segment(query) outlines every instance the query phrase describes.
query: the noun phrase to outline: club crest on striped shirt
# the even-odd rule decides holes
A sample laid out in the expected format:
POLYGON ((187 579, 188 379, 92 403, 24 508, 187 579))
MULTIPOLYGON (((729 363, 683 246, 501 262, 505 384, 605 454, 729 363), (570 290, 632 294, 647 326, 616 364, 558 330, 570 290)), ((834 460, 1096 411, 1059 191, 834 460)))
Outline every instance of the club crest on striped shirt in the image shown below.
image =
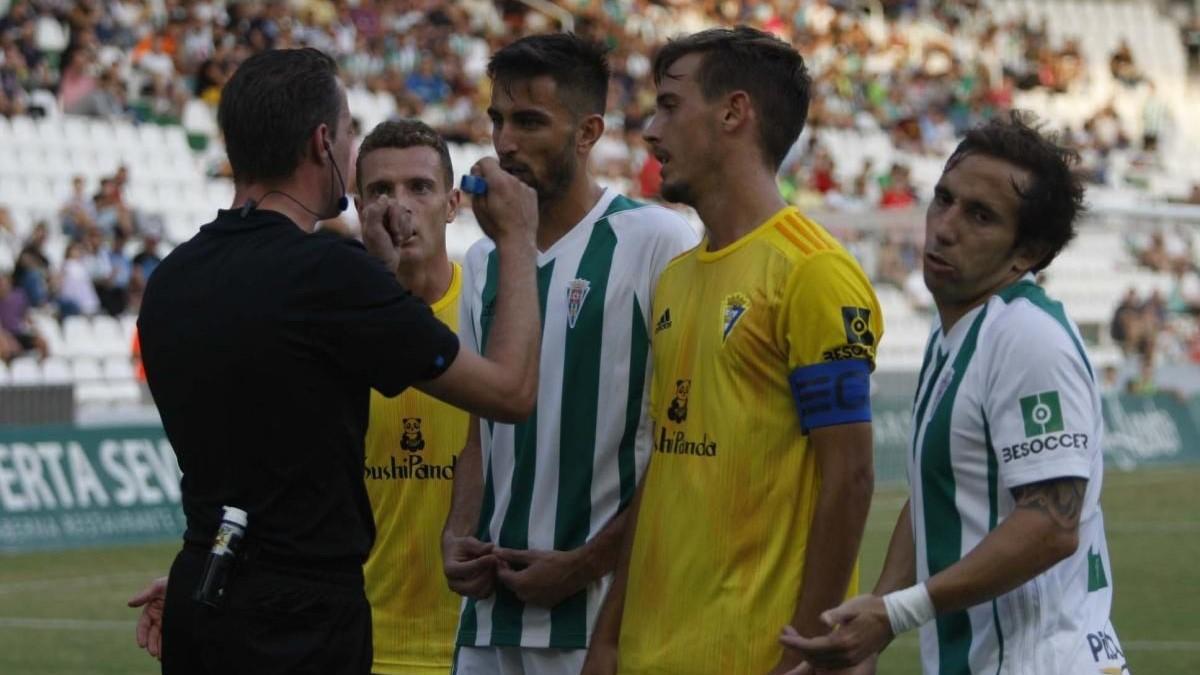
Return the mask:
POLYGON ((949 387, 954 377, 954 370, 953 366, 948 366, 936 383, 931 402, 930 403, 930 410, 936 410, 939 402, 949 387))
POLYGON ((750 304, 748 297, 742 293, 738 292, 726 296, 723 301, 722 306, 722 342, 725 342, 733 328, 749 308, 750 304))
POLYGON ((590 291, 590 281, 581 278, 577 278, 568 283, 567 294, 567 303, 568 323, 570 328, 574 328, 583 305, 590 291))

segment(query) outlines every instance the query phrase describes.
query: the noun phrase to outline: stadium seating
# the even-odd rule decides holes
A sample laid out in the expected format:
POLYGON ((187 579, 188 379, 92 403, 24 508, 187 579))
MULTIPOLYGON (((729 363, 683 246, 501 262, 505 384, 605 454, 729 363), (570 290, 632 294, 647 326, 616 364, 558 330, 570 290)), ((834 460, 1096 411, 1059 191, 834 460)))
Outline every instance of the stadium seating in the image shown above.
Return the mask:
MULTIPOLYGON (((1115 363, 1122 357, 1106 335, 1115 304, 1126 291, 1169 293, 1174 283, 1170 276, 1141 269, 1127 247, 1130 233, 1159 227, 1163 223, 1200 223, 1195 211, 1160 214, 1156 203, 1183 196, 1200 180, 1200 124, 1194 124, 1200 93, 1189 88, 1186 59, 1176 25, 1151 2, 1116 2, 1097 0, 996 0, 983 3, 1000 21, 1044 18, 1051 44, 1077 37, 1088 74, 1084 81, 1059 94, 1040 88, 1014 92, 1014 107, 1032 110, 1058 127, 1078 128, 1111 100, 1124 135, 1139 140, 1148 88, 1122 86, 1109 71, 1109 57, 1123 40, 1130 44, 1137 67, 1149 77, 1171 113, 1170 142, 1163 144, 1154 166, 1139 166, 1138 148, 1115 150, 1108 156, 1104 184, 1088 187, 1092 215, 1078 239, 1050 270, 1046 284, 1083 328, 1097 364, 1115 363)), ((144 219, 163 224, 161 255, 191 236, 220 209, 233 203, 233 182, 213 176, 224 153, 212 105, 194 98, 183 107, 180 125, 163 125, 67 115, 47 89, 29 91, 29 99, 45 116, 0 116, 0 146, 11 161, 0 162, 0 205, 10 210, 16 237, 22 241, 40 220, 51 224, 45 251, 53 269, 60 269, 67 240, 57 217, 75 176, 82 176, 89 195, 122 164, 130 171, 123 199, 144 219)), ((133 317, 68 317, 60 322, 48 311, 37 311, 30 316, 50 355, 43 363, 26 356, 0 368, 0 385, 73 381, 80 404, 102 406, 140 401, 142 391, 133 378, 130 354, 133 317)), ((851 126, 815 125, 800 140, 803 149, 811 136, 835 159, 835 176, 842 185, 850 185, 869 160, 877 172, 896 163, 908 168, 916 194, 926 198, 941 172, 945 156, 900 149, 871 115, 857 110, 851 126)), ((887 327, 878 362, 882 370, 906 372, 919 368, 930 320, 899 288, 878 285, 887 327)), ((395 92, 354 81, 346 92, 350 108, 364 133, 400 111, 395 92)), ((449 254, 459 260, 482 233, 468 207, 447 229, 449 254)), ((487 144, 450 144, 451 158, 458 176, 492 150, 487 144)), ((37 42, 42 49, 62 48, 69 37, 59 22, 46 18, 37 21, 37 42)), ((884 217, 871 205, 862 205, 855 228, 873 237, 884 217)), ((9 273, 16 253, 12 244, 0 240, 0 273, 9 273)), ((446 108, 433 103, 423 108, 422 117, 432 123, 446 119, 446 108)), ((122 61, 130 56, 111 44, 101 51, 122 61)), ((909 216, 919 230, 919 207, 909 216)), ((137 242, 130 242, 126 253, 135 253, 137 242)))

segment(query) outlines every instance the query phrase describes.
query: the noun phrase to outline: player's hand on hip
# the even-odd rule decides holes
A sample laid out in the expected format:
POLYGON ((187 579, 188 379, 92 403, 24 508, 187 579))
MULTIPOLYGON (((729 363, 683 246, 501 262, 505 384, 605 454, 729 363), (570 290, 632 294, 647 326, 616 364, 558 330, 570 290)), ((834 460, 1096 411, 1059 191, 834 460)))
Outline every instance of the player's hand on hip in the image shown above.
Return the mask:
POLYGON ((498 161, 494 158, 483 158, 471 167, 471 175, 483 177, 487 184, 486 194, 471 196, 471 204, 477 220, 486 235, 498 242, 515 237, 532 244, 536 239, 538 219, 538 204, 536 191, 512 175, 500 168, 498 161))
POLYGON ((581 569, 577 551, 537 550, 522 550, 497 547, 495 552, 497 557, 497 578, 525 603, 548 608, 553 607, 585 587, 588 582, 581 569))
MULTIPOLYGON (((806 662, 810 670, 797 670, 797 675, 849 668, 873 659, 893 638, 891 627, 882 598, 870 594, 858 596, 822 614, 820 619, 832 629, 827 635, 816 637, 800 636, 792 626, 785 626, 780 641, 786 649, 795 650, 806 662)), ((850 671, 857 674, 861 671, 857 670, 850 671)))
POLYGON ((164 576, 154 580, 137 594, 128 600, 127 605, 132 608, 142 607, 142 612, 137 623, 135 635, 138 646, 144 649, 152 656, 160 660, 162 655, 162 623, 168 578, 164 576))
POLYGON ((484 542, 472 536, 458 536, 448 533, 443 535, 442 549, 444 574, 449 588, 458 594, 478 599, 488 598, 494 591, 496 572, 496 561, 493 544, 484 542))
POLYGON ((399 250, 403 243, 413 235, 415 230, 412 211, 395 199, 384 195, 380 195, 364 207, 361 214, 363 242, 369 253, 381 260, 389 270, 395 271, 399 262, 399 250))

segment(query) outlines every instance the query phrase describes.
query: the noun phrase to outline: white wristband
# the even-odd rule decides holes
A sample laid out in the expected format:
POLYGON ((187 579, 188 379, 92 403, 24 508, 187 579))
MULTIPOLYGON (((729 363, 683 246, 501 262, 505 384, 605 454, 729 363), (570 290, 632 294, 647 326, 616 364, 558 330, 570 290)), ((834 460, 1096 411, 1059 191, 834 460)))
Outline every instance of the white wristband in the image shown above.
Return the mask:
POLYGON ((923 582, 905 589, 886 594, 882 599, 884 603, 893 634, 897 635, 922 625, 934 619, 936 614, 931 598, 923 582))

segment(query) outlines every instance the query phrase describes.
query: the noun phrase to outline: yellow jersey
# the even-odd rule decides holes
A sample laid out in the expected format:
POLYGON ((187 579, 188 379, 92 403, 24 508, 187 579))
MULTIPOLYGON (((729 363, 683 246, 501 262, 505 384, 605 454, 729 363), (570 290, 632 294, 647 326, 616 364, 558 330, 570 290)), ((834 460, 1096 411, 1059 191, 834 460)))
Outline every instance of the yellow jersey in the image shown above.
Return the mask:
MULTIPOLYGON (((776 638, 794 614, 801 587, 808 535, 820 488, 814 455, 807 452, 807 429, 869 419, 868 382, 883 324, 876 296, 859 265, 832 236, 790 206, 729 246, 707 252, 707 242, 674 260, 663 272, 654 298, 653 373, 649 407, 654 424, 654 446, 636 526, 619 647, 620 673, 767 673, 782 655, 776 638)), ((857 593, 857 569, 849 593, 857 593)))
MULTIPOLYGON (((444 580, 441 556, 441 534, 451 500, 452 481, 458 454, 465 443, 469 421, 467 413, 411 388, 390 399, 372 390, 366 444, 366 483, 377 531, 376 542, 364 567, 366 590, 372 611, 374 655, 372 672, 381 675, 447 673, 451 667, 460 598, 449 590, 444 580)), ((431 306, 436 317, 457 332, 462 269, 454 263, 451 284, 443 297, 431 306)))

